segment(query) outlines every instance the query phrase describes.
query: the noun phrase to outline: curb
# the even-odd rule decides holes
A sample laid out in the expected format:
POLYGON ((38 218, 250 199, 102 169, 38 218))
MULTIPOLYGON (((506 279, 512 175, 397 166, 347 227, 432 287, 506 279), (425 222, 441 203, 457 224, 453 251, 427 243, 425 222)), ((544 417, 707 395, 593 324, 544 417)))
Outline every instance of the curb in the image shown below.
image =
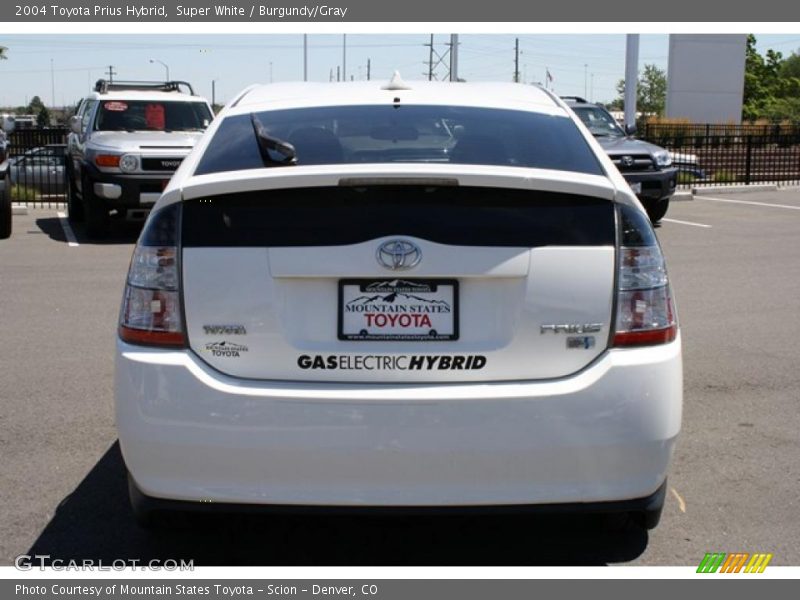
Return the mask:
POLYGON ((671 198, 671 201, 690 201, 694 200, 693 191, 687 191, 676 191, 671 198))
POLYGON ((734 193, 757 192, 769 192, 778 191, 778 184, 757 184, 755 185, 741 185, 719 186, 700 186, 692 187, 691 193, 695 195, 701 195, 707 193, 727 194, 734 193))
POLYGON ((36 209, 53 210, 66 210, 67 206, 66 202, 48 202, 29 203, 12 203, 12 214, 17 215, 24 215, 28 214, 29 209, 38 210, 36 209))

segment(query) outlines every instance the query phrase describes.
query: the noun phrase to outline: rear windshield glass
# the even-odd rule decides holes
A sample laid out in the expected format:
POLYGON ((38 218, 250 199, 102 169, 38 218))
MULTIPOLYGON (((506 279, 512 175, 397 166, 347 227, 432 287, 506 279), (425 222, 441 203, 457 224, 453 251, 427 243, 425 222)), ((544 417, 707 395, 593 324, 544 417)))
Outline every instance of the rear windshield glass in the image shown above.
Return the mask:
MULTIPOLYGON (((297 165, 361 163, 448 163, 534 167, 602 175, 602 169, 578 129, 569 118, 522 111, 450 106, 407 106, 367 105, 306 108, 260 112, 255 115, 270 136, 295 146, 297 165)), ((195 171, 202 174, 273 166, 262 159, 254 130, 252 115, 238 115, 224 119, 195 171)))
POLYGON ((97 113, 95 129, 103 131, 135 131, 144 130, 167 131, 192 131, 203 130, 210 124, 212 116, 207 105, 201 102, 105 100, 100 102, 97 113))
POLYGON ((182 243, 185 247, 254 247, 323 246, 355 244, 386 236, 399 235, 412 236, 443 244, 473 246, 530 247, 554 245, 584 246, 614 245, 614 205, 609 201, 566 194, 507 189, 452 186, 367 186, 363 187, 324 187, 261 191, 206 197, 183 202, 182 243))

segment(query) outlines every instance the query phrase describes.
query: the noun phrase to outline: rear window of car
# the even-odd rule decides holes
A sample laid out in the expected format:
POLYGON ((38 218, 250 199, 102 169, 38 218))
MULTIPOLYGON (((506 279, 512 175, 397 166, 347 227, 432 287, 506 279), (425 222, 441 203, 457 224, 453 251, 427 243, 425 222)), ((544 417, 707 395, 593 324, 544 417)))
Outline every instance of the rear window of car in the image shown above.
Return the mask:
POLYGON ((368 105, 321 107, 268 111, 228 117, 220 125, 198 165, 196 175, 284 165, 263 159, 253 124, 255 120, 271 138, 291 144, 295 149, 297 165, 369 163, 444 163, 530 167, 603 175, 601 166, 575 124, 566 116, 512 110, 451 106, 409 106, 368 105))
POLYGON ((212 116, 208 106, 203 102, 151 101, 129 100, 101 100, 95 123, 95 129, 102 131, 138 131, 142 130, 161 131, 190 131, 203 130, 210 124, 212 116))
POLYGON ((615 219, 613 203, 607 200, 562 193, 510 189, 458 186, 370 185, 361 187, 346 186, 281 189, 203 197, 183 202, 182 243, 184 247, 264 247, 329 246, 355 244, 385 236, 406 235, 450 245, 516 247, 613 245, 615 238, 615 219))

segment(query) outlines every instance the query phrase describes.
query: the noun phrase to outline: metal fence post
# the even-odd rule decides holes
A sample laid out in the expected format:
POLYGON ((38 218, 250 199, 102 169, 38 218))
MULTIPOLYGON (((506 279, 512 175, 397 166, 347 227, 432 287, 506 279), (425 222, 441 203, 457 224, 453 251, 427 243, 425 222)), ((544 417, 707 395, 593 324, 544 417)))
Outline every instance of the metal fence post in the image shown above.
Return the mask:
POLYGON ((746 152, 745 175, 745 185, 750 185, 751 181, 751 175, 752 153, 752 135, 748 134, 746 137, 746 152))

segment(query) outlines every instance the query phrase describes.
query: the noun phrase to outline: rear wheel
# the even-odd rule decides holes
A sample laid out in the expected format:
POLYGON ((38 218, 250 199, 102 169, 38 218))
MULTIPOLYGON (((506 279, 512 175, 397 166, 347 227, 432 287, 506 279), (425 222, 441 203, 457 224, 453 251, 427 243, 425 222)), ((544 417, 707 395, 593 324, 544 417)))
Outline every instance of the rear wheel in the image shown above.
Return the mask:
POLYGON ((652 223, 654 224, 661 220, 665 215, 669 207, 670 198, 667 198, 660 201, 649 201, 643 204, 652 223))
POLYGON ((66 193, 67 197, 68 217, 71 222, 82 222, 84 219, 84 212, 81 200, 78 196, 74 182, 74 174, 68 171, 67 174, 66 193))
POLYGON ((7 176, 3 178, 3 189, 0 193, 0 239, 5 239, 10 237, 12 232, 12 216, 10 182, 7 176))
POLYGON ((109 221, 108 212, 101 199, 96 197, 93 193, 91 180, 87 177, 83 175, 82 180, 82 202, 85 221, 85 228, 87 236, 91 239, 96 239, 104 237, 108 233, 109 221))
POLYGON ((137 525, 143 529, 152 531, 164 529, 169 530, 179 530, 187 528, 190 524, 187 514, 154 508, 153 501, 140 490, 134 481, 129 471, 127 475, 129 500, 133 515, 137 525))

